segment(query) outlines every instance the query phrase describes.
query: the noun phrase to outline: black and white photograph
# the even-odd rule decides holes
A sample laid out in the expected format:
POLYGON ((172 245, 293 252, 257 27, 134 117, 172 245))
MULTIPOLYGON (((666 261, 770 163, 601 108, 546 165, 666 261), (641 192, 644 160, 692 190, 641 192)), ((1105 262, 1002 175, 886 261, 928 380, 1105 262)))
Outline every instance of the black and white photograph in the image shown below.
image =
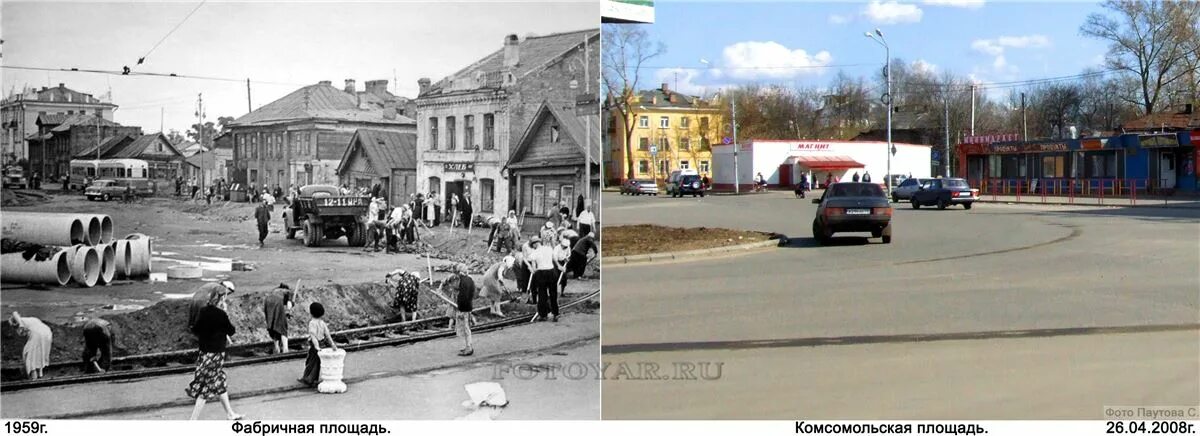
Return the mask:
POLYGON ((601 155, 599 5, 595 2, 5 2, 2 6, 2 238, 0 418, 18 419, 181 420, 594 420, 600 418, 600 229, 601 155))

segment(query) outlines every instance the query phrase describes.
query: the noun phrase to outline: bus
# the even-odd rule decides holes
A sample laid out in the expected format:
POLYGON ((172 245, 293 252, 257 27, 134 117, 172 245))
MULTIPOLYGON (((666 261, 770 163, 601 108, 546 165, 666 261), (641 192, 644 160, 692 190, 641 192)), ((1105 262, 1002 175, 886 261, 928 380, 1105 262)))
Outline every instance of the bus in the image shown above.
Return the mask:
POLYGON ((83 190, 92 180, 103 179, 115 180, 119 182, 127 180, 139 190, 148 185, 148 165, 146 161, 137 159, 109 159, 91 160, 75 159, 70 161, 70 168, 69 189, 74 190, 83 190))

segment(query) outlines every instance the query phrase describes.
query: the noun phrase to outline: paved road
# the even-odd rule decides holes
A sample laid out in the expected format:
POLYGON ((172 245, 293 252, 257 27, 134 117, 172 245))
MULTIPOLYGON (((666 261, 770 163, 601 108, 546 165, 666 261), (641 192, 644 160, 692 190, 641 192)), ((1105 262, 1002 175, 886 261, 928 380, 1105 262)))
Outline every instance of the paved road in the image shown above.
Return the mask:
MULTIPOLYGON (((816 205, 782 192, 756 195, 677 199, 605 195, 603 217, 606 226, 639 223, 737 228, 778 232, 792 238, 790 246, 759 253, 692 262, 607 267, 604 277, 604 360, 608 363, 659 361, 666 359, 724 361, 726 373, 756 378, 759 382, 714 383, 691 391, 677 391, 645 382, 606 381, 604 417, 707 417, 713 410, 662 408, 664 392, 685 393, 696 403, 722 404, 722 417, 794 418, 804 410, 740 400, 751 397, 792 399, 802 380, 787 373, 807 363, 821 382, 803 389, 813 398, 838 398, 840 402, 807 409, 806 418, 863 417, 1022 418, 1035 408, 1000 406, 1001 399, 1039 402, 1038 416, 1096 418, 1089 406, 1042 404, 1034 382, 1058 373, 1055 395, 1089 397, 1106 405, 1104 394, 1118 391, 1090 387, 1097 381, 1127 374, 1136 389, 1115 400, 1160 399, 1200 405, 1200 329, 1200 211, 979 204, 971 211, 897 208, 894 220, 894 241, 889 246, 858 236, 837 237, 833 246, 819 247, 811 238, 810 224, 816 205), (975 332, 1031 331, 1046 330, 1018 346, 1047 353, 1037 357, 1047 364, 1000 365, 1007 377, 1031 382, 1005 383, 978 361, 992 359, 1002 364, 1015 339, 928 343, 915 354, 901 345, 975 332), (1107 369, 1090 375, 1072 373, 1070 361, 1079 364, 1136 336, 1102 331, 1054 330, 1087 327, 1175 325, 1183 330, 1139 333, 1136 353, 1111 357, 1107 369), (915 405, 879 400, 870 385, 892 383, 888 391, 926 400, 915 405), (957 374, 959 392, 941 383, 920 383, 915 380, 939 380, 939 374, 957 374), (1161 391, 1164 378, 1196 389, 1161 391), (949 401, 995 407, 988 409, 943 407, 949 401), (1171 352, 1153 361, 1150 353, 1169 343, 1171 352), (866 350, 860 363, 850 356, 852 350, 866 350), (860 344, 830 347, 829 342, 860 344), (865 410, 841 406, 863 404, 865 410)), ((989 339, 1004 333, 978 335, 989 339)))

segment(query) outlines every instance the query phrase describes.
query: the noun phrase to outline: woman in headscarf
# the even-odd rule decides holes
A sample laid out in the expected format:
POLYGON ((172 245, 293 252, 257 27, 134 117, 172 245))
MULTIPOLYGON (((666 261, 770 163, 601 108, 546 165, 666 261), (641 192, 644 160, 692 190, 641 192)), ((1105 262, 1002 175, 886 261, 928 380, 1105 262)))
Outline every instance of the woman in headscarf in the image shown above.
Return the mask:
POLYGON ((320 359, 318 354, 321 350, 321 346, 322 340, 326 341, 334 351, 339 350, 331 335, 327 324, 322 318, 325 313, 322 303, 315 302, 310 305, 310 314, 312 318, 308 326, 310 348, 306 359, 304 372, 299 381, 311 387, 316 386, 320 380, 320 359))
POLYGON ((558 244, 558 232, 553 222, 547 221, 540 231, 541 242, 552 247, 558 244))
POLYGON ((268 334, 272 341, 274 354, 288 351, 288 320, 291 316, 288 312, 294 305, 294 293, 287 284, 280 283, 278 287, 270 294, 266 298, 264 302, 264 313, 268 334))
POLYGON ((22 317, 19 313, 14 311, 10 317, 10 323, 26 334, 28 338, 22 352, 23 360, 27 376, 33 381, 43 377, 43 369, 49 364, 49 356, 52 344, 52 330, 38 318, 30 317, 22 317))
POLYGON ((515 261, 514 256, 506 256, 500 261, 494 264, 487 269, 482 279, 482 284, 480 292, 480 297, 487 299, 490 304, 490 313, 496 316, 503 317, 504 315, 501 309, 502 300, 508 295, 508 291, 503 282, 503 277, 506 271, 512 268, 515 261))
POLYGON ((417 321, 418 299, 418 294, 420 283, 420 274, 413 272, 407 272, 402 269, 397 269, 385 275, 385 282, 395 289, 395 294, 391 306, 401 311, 400 318, 401 321, 417 321), (405 319, 409 317, 412 319, 405 319))
POLYGON ((192 330, 199 340, 199 357, 193 380, 185 390, 188 396, 195 399, 195 403, 190 420, 197 420, 207 400, 219 398, 229 420, 238 420, 244 417, 233 410, 230 403, 226 387, 226 374, 223 368, 226 357, 226 348, 235 330, 226 313, 226 292, 211 292, 209 302, 200 312, 192 330))

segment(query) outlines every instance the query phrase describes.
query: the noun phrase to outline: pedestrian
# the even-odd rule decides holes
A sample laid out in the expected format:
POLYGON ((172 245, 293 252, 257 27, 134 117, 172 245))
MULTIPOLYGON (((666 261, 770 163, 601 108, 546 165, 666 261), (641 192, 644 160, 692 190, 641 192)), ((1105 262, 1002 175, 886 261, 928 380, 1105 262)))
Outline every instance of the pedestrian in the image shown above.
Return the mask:
POLYGON ((49 327, 38 318, 30 317, 22 317, 19 313, 14 311, 11 315, 9 320, 10 324, 26 335, 27 339, 22 351, 22 358, 26 375, 31 380, 36 380, 44 376, 43 370, 49 363, 49 357, 52 345, 52 332, 49 327))
POLYGON ((268 223, 271 217, 270 207, 265 198, 255 209, 255 217, 257 224, 258 234, 258 239, 260 248, 266 246, 264 242, 268 232, 268 223))
POLYGON ((553 255, 555 280, 555 285, 550 294, 551 306, 553 311, 554 321, 557 321, 558 315, 558 297, 565 293, 568 276, 566 266, 569 260, 572 251, 570 241, 564 238, 559 245, 554 248, 553 255))
POLYGON ((282 189, 279 184, 276 184, 273 190, 273 197, 277 199, 279 198, 283 198, 284 193, 282 189))
POLYGON ((418 220, 423 221, 425 225, 429 225, 428 221, 425 221, 425 214, 424 195, 419 192, 415 194, 414 205, 413 209, 414 213, 418 220))
POLYGON ((32 179, 30 188, 33 189, 40 189, 41 178, 40 173, 41 172, 34 171, 32 179))
POLYGON ((534 244, 532 252, 527 256, 533 275, 531 280, 537 304, 537 315, 534 320, 543 321, 551 314, 557 315, 558 309, 556 304, 552 307, 552 303, 556 303, 556 299, 551 299, 550 294, 555 286, 556 280, 553 248, 548 243, 542 244, 534 244))
POLYGON ((564 217, 569 217, 573 216, 569 207, 568 202, 565 200, 561 202, 558 212, 564 217))
POLYGON ((450 197, 449 218, 451 223, 450 225, 452 228, 456 226, 456 221, 459 215, 459 203, 460 205, 459 195, 456 193, 452 193, 450 197))
POLYGON ((386 205, 383 198, 375 197, 369 205, 366 222, 366 226, 368 234, 369 242, 364 249, 364 251, 379 251, 379 244, 381 239, 385 239, 386 245, 386 216, 387 212, 386 205))
POLYGON ((199 190, 199 186, 194 177, 189 180, 190 194, 190 199, 194 200, 199 190))
POLYGON ((201 311, 208 303, 213 298, 213 294, 229 294, 234 292, 235 286, 232 281, 227 280, 217 283, 206 283, 199 287, 193 294, 189 307, 187 327, 189 331, 193 331, 199 315, 201 311))
POLYGON ((515 257, 516 261, 515 272, 519 292, 528 292, 529 296, 526 301, 526 304, 537 305, 537 293, 533 281, 533 273, 536 269, 530 256, 540 243, 540 237, 536 235, 532 235, 528 241, 522 244, 515 257))
POLYGON ((707 190, 709 189, 710 185, 710 180, 706 172, 702 177, 701 179, 702 189, 707 190))
POLYGON ((299 381, 311 387, 315 387, 320 380, 320 363, 319 353, 322 349, 321 345, 324 340, 335 352, 339 349, 332 337, 326 322, 322 319, 325 313, 323 305, 318 302, 312 302, 309 309, 312 318, 308 324, 309 343, 310 347, 306 358, 304 371, 299 381))
POLYGON ((83 326, 84 349, 82 357, 85 373, 91 373, 95 372, 104 373, 111 369, 112 350, 116 346, 117 336, 115 328, 109 321, 99 318, 91 318, 83 326))
POLYGON ((832 173, 827 172, 827 176, 825 180, 825 188, 828 188, 833 182, 833 178, 832 173))
POLYGON ((187 396, 196 399, 190 420, 197 420, 206 402, 218 397, 229 420, 239 420, 245 417, 235 412, 230 403, 226 385, 227 376, 223 368, 226 357, 226 349, 236 331, 226 312, 226 293, 214 292, 206 304, 199 313, 192 331, 199 340, 199 357, 193 380, 185 390, 187 396))
POLYGON ((401 217, 398 225, 399 227, 399 240, 407 245, 415 243, 418 239, 416 222, 412 212, 408 205, 404 205, 401 217))
POLYGON ((852 181, 857 183, 858 182, 860 181, 860 177, 857 171, 853 173, 852 180, 852 181))
POLYGON ((599 253, 598 246, 595 241, 595 234, 589 232, 574 243, 571 253, 571 256, 567 266, 568 271, 570 271, 575 279, 581 278, 585 271, 587 266, 599 253), (594 253, 593 256, 588 256, 589 252, 594 253))
POLYGON ((472 226, 473 208, 469 192, 464 194, 460 203, 461 213, 462 216, 461 220, 463 227, 468 229, 472 226))
POLYGON ((207 187, 206 194, 206 204, 211 205, 212 199, 216 194, 216 187, 215 185, 211 185, 207 187))
POLYGON ((872 181, 869 171, 865 171, 862 177, 862 182, 869 183, 872 181))
POLYGON ((382 186, 380 183, 376 182, 372 187, 371 192, 371 196, 374 197, 379 197, 381 196, 382 186))
POLYGON ((176 177, 174 181, 175 189, 175 196, 178 196, 177 197, 182 195, 182 186, 183 182, 181 177, 176 177))
POLYGON ((488 252, 491 252, 495 247, 494 243, 497 239, 497 235, 500 233, 501 227, 506 227, 503 219, 495 215, 487 217, 486 223, 490 230, 487 242, 488 252))
POLYGON ((404 210, 403 206, 395 206, 390 212, 386 224, 386 228, 389 233, 385 246, 385 252, 390 253, 398 251, 398 244, 401 238, 402 228, 402 222, 404 214, 404 210))
POLYGON ((284 353, 289 350, 288 337, 288 321, 291 316, 289 312, 294 305, 294 292, 287 284, 281 283, 264 299, 264 309, 265 323, 269 337, 271 338, 274 354, 284 353))
POLYGON ((486 270, 482 279, 482 284, 479 296, 489 301, 490 313, 499 317, 504 317, 502 310, 501 305, 508 294, 508 290, 504 285, 503 278, 505 272, 513 267, 515 260, 513 256, 505 256, 502 260, 492 265, 486 270))
POLYGON ((551 247, 559 242, 557 240, 558 233, 553 222, 547 221, 539 233, 542 243, 551 247))
POLYGON ((455 324, 456 335, 464 340, 464 348, 458 352, 459 356, 469 356, 473 354, 473 349, 470 324, 473 307, 473 300, 477 293, 474 281, 468 276, 465 265, 457 265, 454 274, 443 283, 443 289, 456 292, 455 299, 456 303, 455 324))
POLYGON ((420 283, 420 275, 415 272, 407 272, 402 269, 396 269, 389 273, 385 277, 385 282, 396 290, 390 306, 400 310, 400 321, 416 321, 418 313, 418 294, 420 283))

